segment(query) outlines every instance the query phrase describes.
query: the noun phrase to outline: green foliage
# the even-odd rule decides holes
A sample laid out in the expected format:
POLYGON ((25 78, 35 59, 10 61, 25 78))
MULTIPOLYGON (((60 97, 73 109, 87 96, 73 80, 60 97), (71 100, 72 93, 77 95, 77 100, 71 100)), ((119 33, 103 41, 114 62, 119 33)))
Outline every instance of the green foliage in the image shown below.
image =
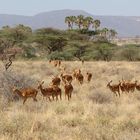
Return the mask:
POLYGON ((95 59, 99 60, 110 61, 113 55, 113 49, 112 45, 111 45, 107 43, 105 43, 101 44, 98 48, 97 46, 96 50, 97 48, 96 53, 95 59))
POLYGON ((75 26, 75 30, 79 32, 81 33, 79 34, 86 34, 90 36, 97 35, 99 35, 107 39, 111 39, 115 37, 117 34, 117 32, 113 29, 109 29, 105 27, 103 29, 99 29, 99 28, 101 25, 101 21, 97 19, 94 20, 93 17, 90 16, 86 17, 83 15, 77 15, 79 16, 74 17, 76 16, 69 16, 65 17, 65 22, 68 26, 69 31, 73 30, 75 26))
POLYGON ((17 26, 12 28, 8 26, 3 27, 0 31, 0 37, 3 38, 7 38, 12 40, 18 43, 19 43, 26 40, 27 38, 28 40, 28 38, 32 33, 32 29, 30 27, 26 26, 20 24, 20 25, 17 26))
POLYGON ((71 53, 67 52, 54 52, 49 55, 49 59, 56 60, 64 60, 69 61, 73 59, 73 55, 71 53))
POLYGON ((67 44, 67 40, 63 37, 59 37, 49 36, 47 39, 47 47, 49 54, 55 51, 62 51, 64 46, 68 45, 67 44))
POLYGON ((37 57, 36 56, 36 50, 33 46, 26 44, 24 44, 20 46, 23 50, 23 54, 22 55, 23 57, 29 59, 37 57))
POLYGON ((78 60, 83 60, 81 58, 84 56, 86 49, 87 46, 79 43, 75 44, 74 43, 75 48, 74 53, 73 52, 74 57, 78 58, 78 60))
POLYGON ((36 29, 35 34, 40 35, 51 35, 49 34, 54 35, 63 35, 64 33, 64 31, 56 29, 50 28, 42 28, 37 30, 36 29))
POLYGON ((140 48, 133 45, 128 45, 130 46, 125 46, 125 48, 121 53, 121 54, 124 58, 125 60, 130 61, 135 61, 140 60, 140 48))
POLYGON ((68 39, 72 41, 76 41, 74 40, 78 41, 79 40, 80 41, 85 40, 83 41, 87 41, 91 38, 87 35, 89 34, 83 33, 81 31, 77 30, 69 30, 71 31, 66 31, 65 37, 66 35, 68 39))
MULTIPOLYGON (((38 59, 45 58, 49 59, 74 60, 101 60, 105 61, 116 60, 139 61, 140 59, 140 46, 138 45, 131 45, 123 46, 119 47, 113 44, 111 44, 107 38, 111 39, 115 36, 116 32, 112 29, 103 28, 102 30, 98 29, 94 30, 90 30, 86 28, 82 29, 83 25, 80 25, 80 30, 78 29, 73 29, 64 31, 62 30, 55 29, 49 28, 45 28, 39 29, 33 32, 32 31, 30 27, 22 25, 19 25, 15 27, 4 26, 0 31, 0 55, 6 50, 8 49, 17 48, 22 50, 22 53, 18 54, 19 58, 24 58, 31 59, 35 58, 38 59)), ((79 15, 80 21, 77 23, 82 22, 83 17, 79 15)), ((74 21, 72 22, 71 20, 72 28, 74 28, 74 21)), ((76 17, 73 17, 73 21, 74 19, 76 17)), ((98 22, 100 21, 95 21, 98 22)))

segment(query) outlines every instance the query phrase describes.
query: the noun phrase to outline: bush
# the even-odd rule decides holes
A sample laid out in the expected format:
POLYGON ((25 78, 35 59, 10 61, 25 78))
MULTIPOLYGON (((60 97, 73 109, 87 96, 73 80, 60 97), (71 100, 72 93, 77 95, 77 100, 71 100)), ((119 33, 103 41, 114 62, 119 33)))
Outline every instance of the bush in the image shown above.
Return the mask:
POLYGON ((96 48, 94 59, 96 60, 100 60, 109 61, 112 59, 113 53, 113 48, 112 44, 106 43, 101 43, 99 47, 98 45, 96 48))
POLYGON ((23 88, 31 86, 34 84, 34 80, 24 75, 17 73, 14 71, 1 71, 0 76, 0 83, 1 87, 0 88, 0 92, 2 95, 2 96, 6 97, 7 100, 13 100, 13 99, 15 100, 20 99, 16 96, 13 96, 12 91, 12 87, 14 86, 18 88, 23 88))
POLYGON ((64 31, 58 29, 48 28, 41 28, 43 29, 39 29, 34 33, 38 34, 45 35, 51 34, 52 35, 60 35, 64 34, 64 31))
POLYGON ((89 95, 88 98, 94 103, 104 104, 105 103, 110 103, 111 101, 111 96, 106 93, 105 93, 102 91, 98 90, 98 91, 91 92, 93 93, 89 95), (99 91, 100 91, 100 92, 99 93, 99 91))
POLYGON ((70 40, 77 40, 75 41, 80 40, 88 41, 89 40, 89 36, 85 34, 81 34, 79 31, 69 31, 65 33, 67 34, 66 35, 69 39, 70 40))
POLYGON ((67 60, 68 61, 73 59, 73 57, 71 53, 67 52, 54 52, 50 54, 48 58, 54 60, 67 60))
POLYGON ((121 54, 125 60, 130 61, 135 61, 140 60, 140 48, 137 47, 132 45, 133 46, 129 45, 131 46, 126 46, 121 53, 121 54))

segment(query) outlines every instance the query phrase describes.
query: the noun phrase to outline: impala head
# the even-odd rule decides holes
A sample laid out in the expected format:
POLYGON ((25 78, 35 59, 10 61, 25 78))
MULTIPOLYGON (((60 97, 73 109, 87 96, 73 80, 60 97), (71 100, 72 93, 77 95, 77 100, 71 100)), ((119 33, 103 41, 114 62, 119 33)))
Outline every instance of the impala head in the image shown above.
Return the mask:
POLYGON ((60 77, 63 77, 63 73, 61 73, 60 77))
POLYGON ((79 75, 81 72, 80 68, 78 71, 79 75))
POLYGON ((91 74, 89 72, 85 73, 87 74, 87 76, 91 74))
POLYGON ((107 85, 108 88, 110 85, 111 82, 112 84, 112 79, 107 85))
POLYGON ((13 94, 15 94, 15 91, 18 89, 14 86, 10 89, 12 89, 13 94))
POLYGON ((43 84, 44 84, 44 82, 43 80, 40 84, 39 82, 38 89, 41 89, 43 84))
POLYGON ((66 80, 64 80, 64 87, 66 85, 70 85, 71 83, 66 80))
POLYGON ((123 82, 119 80, 119 86, 121 86, 123 82))

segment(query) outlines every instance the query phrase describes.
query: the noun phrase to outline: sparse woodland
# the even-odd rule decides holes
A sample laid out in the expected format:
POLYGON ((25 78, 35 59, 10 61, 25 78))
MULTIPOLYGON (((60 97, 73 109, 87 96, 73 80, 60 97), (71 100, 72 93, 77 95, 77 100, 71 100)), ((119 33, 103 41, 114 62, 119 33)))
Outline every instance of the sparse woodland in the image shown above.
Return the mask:
POLYGON ((47 60, 52 59, 72 61, 74 60, 99 61, 97 60, 110 61, 112 60, 119 61, 123 60, 128 61, 139 61, 140 57, 139 45, 135 45, 131 44, 120 46, 110 43, 110 40, 116 36, 117 32, 113 29, 102 28, 100 27, 102 23, 97 19, 94 19, 90 17, 85 17, 81 15, 76 17, 74 16, 66 17, 65 22, 68 26, 68 30, 61 30, 49 28, 44 28, 36 30, 32 30, 31 28, 24 25, 18 25, 14 27, 4 26, 0 31, 0 56, 3 54, 10 54, 17 53, 16 59, 25 60, 47 60))
POLYGON ((120 46, 110 43, 110 40, 116 36, 116 31, 112 29, 102 28, 100 26, 101 22, 97 19, 80 15, 76 17, 74 16, 66 17, 65 22, 68 26, 68 30, 61 30, 49 28, 44 28, 33 31, 31 28, 24 25, 18 25, 15 27, 6 26, 0 29, 0 110, 0 139, 5 140, 70 140, 139 140, 140 136, 140 73, 139 69, 140 63, 134 61, 140 61, 140 56, 139 45, 128 44, 124 46, 120 46))

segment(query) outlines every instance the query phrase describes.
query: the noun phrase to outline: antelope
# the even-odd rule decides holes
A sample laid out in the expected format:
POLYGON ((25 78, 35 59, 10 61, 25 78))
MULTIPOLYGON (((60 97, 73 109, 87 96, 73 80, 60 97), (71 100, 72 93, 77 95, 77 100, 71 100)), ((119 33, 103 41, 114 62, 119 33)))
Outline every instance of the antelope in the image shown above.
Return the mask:
POLYGON ((127 85, 128 91, 134 92, 135 89, 137 85, 137 81, 133 82, 135 83, 130 83, 127 85))
POLYGON ((56 102, 58 99, 58 95, 60 98, 61 101, 62 99, 62 93, 61 88, 60 88, 56 85, 52 85, 53 91, 54 89, 54 94, 56 98, 56 102))
POLYGON ((80 84, 84 84, 83 83, 84 78, 82 74, 80 73, 81 74, 77 74, 76 78, 80 84))
POLYGON ((65 93, 65 100, 67 96, 68 98, 69 101, 72 95, 73 89, 73 87, 71 83, 70 83, 65 83, 64 87, 65 93))
POLYGON ((67 81, 67 82, 71 83, 73 79, 71 75, 63 75, 63 74, 62 72, 61 77, 64 83, 67 81))
POLYGON ((122 93, 127 91, 125 85, 125 83, 120 81, 119 80, 120 89, 122 92, 122 93))
POLYGON ((49 87, 47 88, 43 88, 43 86, 42 86, 44 83, 44 81, 40 83, 38 87, 38 88, 41 92, 44 97, 46 97, 46 100, 48 97, 49 101, 51 101, 50 97, 52 96, 52 97, 54 101, 54 92, 53 88, 49 87))
POLYGON ((61 81, 62 80, 58 77, 56 77, 52 79, 52 85, 55 85, 59 86, 61 81))
POLYGON ((82 84, 83 84, 84 77, 81 73, 81 72, 80 68, 77 73, 74 74, 76 75, 74 75, 79 83, 82 84))
POLYGON ((59 61, 57 62, 59 67, 61 66, 61 60, 57 60, 59 61))
POLYGON ((129 92, 129 87, 128 89, 130 82, 128 80, 126 83, 126 81, 122 79, 121 88, 123 90, 127 92, 128 94, 129 92))
POLYGON ((112 79, 107 85, 107 86, 117 97, 117 92, 120 98, 120 87, 119 89, 120 85, 120 84, 113 85, 109 85, 112 83, 112 79))
POLYGON ((54 65, 56 68, 58 64, 56 60, 54 61, 54 65))
POLYGON ((50 58, 49 62, 51 65, 52 60, 50 58))
POLYGON ((14 87, 13 88, 12 90, 14 94, 18 94, 23 100, 23 104, 25 104, 26 100, 29 98, 33 98, 34 101, 37 101, 36 97, 38 92, 36 89, 32 88, 18 89, 14 87))
POLYGON ((125 90, 126 91, 129 93, 130 91, 133 92, 134 92, 135 89, 137 85, 137 81, 133 82, 135 83, 128 82, 124 82, 126 81, 122 80, 123 82, 122 81, 122 86, 125 90))
POLYGON ((90 82, 92 77, 92 73, 87 72, 87 81, 90 82))
POLYGON ((74 70, 72 75, 74 76, 72 77, 76 79, 77 72, 75 71, 74 70))
POLYGON ((76 79, 77 75, 82 72, 81 71, 80 69, 78 70, 73 70, 73 74, 72 74, 75 79, 76 79))
POLYGON ((140 84, 137 84, 136 87, 137 90, 140 91, 140 84))
POLYGON ((55 96, 57 101, 58 100, 58 96, 59 94, 61 100, 61 90, 58 86, 54 85, 50 86, 51 87, 43 88, 42 84, 43 86, 44 82, 44 80, 40 85, 39 83, 38 90, 39 88, 44 97, 46 97, 46 100, 48 98, 50 102, 51 100, 50 96, 51 97, 52 95, 53 101, 55 96))
POLYGON ((59 66, 60 68, 61 64, 61 60, 57 60, 53 61, 54 63, 55 68, 56 67, 59 66))

